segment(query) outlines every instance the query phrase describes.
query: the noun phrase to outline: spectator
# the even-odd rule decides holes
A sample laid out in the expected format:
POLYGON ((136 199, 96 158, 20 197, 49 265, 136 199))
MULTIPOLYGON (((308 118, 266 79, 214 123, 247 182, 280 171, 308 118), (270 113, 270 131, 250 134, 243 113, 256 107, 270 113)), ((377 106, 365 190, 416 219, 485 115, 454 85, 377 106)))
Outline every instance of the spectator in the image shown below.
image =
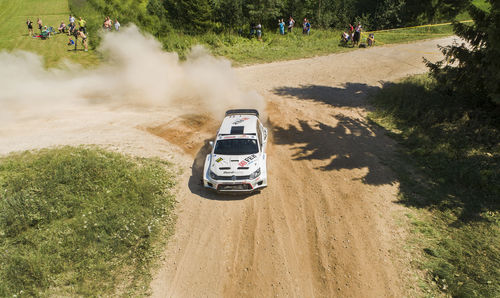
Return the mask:
POLYGON ((255 23, 251 22, 253 23, 250 23, 250 39, 253 38, 254 35, 256 35, 256 27, 255 23))
POLYGON ((309 21, 309 20, 306 19, 308 18, 304 18, 303 27, 303 34, 305 34, 309 35, 310 31, 311 25, 309 21))
POLYGON ((344 31, 342 35, 341 36, 341 40, 343 45, 346 46, 347 44, 351 39, 351 37, 348 33, 344 31))
POLYGON ((262 40, 262 26, 259 22, 255 27, 257 36, 257 38, 259 41, 262 40))
POLYGON ((69 25, 74 24, 75 24, 75 19, 73 15, 70 15, 69 18, 69 25))
POLYGON ((367 44, 369 47, 373 46, 375 42, 374 35, 372 32, 371 35, 370 33, 367 39, 367 44))
POLYGON ((42 31, 41 32, 42 39, 47 38, 49 38, 51 36, 51 32, 48 28, 47 26, 44 26, 42 31))
POLYGON ((291 33, 293 29, 295 22, 293 18, 291 17, 293 16, 290 16, 288 22, 288 32, 291 33))
POLYGON ((66 29, 66 25, 63 20, 62 22, 61 20, 61 23, 59 27, 58 28, 59 33, 64 33, 66 29))
POLYGON ((119 24, 118 19, 115 19, 115 21, 114 26, 116 31, 119 31, 120 27, 120 22, 119 24))
POLYGON ((356 25, 355 30, 353 38, 353 42, 354 46, 357 46, 360 40, 360 39, 362 28, 361 24, 358 21, 357 27, 356 25))
POLYGON ((76 26, 74 22, 72 23, 70 23, 68 29, 68 36, 74 35, 75 29, 76 31, 76 26))
POLYGON ((104 30, 106 30, 110 31, 112 28, 112 22, 109 16, 107 16, 104 21, 103 26, 104 30))
POLYGON ((87 37, 83 31, 83 30, 80 29, 78 32, 78 36, 82 39, 82 43, 85 49, 85 52, 89 51, 88 50, 87 37))
POLYGON ((37 22, 39 30, 40 30, 40 34, 42 32, 43 24, 42 26, 42 21, 39 17, 37 21, 37 22))
POLYGON ((354 32, 354 28, 352 24, 349 24, 348 29, 348 33, 350 37, 351 42, 353 39, 354 32))
POLYGON ((285 24, 282 18, 280 21, 279 19, 279 31, 281 35, 284 35, 285 33, 285 24))
POLYGON ((81 17, 80 16, 78 23, 79 23, 79 27, 80 31, 83 31, 85 35, 87 33, 86 30, 86 21, 81 17))
POLYGON ((32 21, 28 18, 26 22, 29 34, 29 36, 33 36, 34 32, 33 34, 33 26, 32 21))

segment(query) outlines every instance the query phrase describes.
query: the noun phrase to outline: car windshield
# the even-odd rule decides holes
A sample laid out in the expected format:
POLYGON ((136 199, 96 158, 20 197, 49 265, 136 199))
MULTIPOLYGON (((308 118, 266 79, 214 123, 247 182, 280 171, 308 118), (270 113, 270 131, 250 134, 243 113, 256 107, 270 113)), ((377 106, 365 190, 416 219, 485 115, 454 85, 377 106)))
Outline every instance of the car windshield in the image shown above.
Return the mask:
POLYGON ((216 142, 214 152, 214 154, 227 155, 245 155, 258 153, 259 151, 257 140, 253 139, 224 139, 216 142))

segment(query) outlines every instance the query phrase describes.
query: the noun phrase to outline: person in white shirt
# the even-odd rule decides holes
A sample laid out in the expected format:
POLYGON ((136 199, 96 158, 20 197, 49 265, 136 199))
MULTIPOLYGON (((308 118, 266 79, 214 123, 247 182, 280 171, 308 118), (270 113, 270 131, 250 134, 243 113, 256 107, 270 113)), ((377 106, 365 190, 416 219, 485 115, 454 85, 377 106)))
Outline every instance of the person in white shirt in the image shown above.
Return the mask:
POLYGON ((120 24, 116 18, 115 21, 114 26, 116 31, 119 31, 120 25, 120 24))

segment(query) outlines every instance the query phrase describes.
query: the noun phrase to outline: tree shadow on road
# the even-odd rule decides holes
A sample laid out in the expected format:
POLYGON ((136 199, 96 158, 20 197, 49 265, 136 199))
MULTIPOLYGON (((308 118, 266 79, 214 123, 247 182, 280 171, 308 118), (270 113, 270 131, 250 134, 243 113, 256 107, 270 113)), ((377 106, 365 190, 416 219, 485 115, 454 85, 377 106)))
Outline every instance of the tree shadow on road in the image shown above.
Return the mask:
MULTIPOLYGON (((274 143, 280 145, 295 145, 294 160, 318 160, 328 162, 317 170, 328 171, 346 169, 357 169, 368 168, 368 173, 361 179, 365 184, 376 185, 391 184, 395 182, 395 178, 390 171, 380 163, 385 159, 391 157, 392 150, 392 143, 382 139, 381 132, 361 119, 351 117, 338 113, 332 115, 332 123, 337 121, 336 125, 315 121, 309 121, 298 119, 298 126, 290 125, 284 128, 274 124, 272 128, 274 143)), ((323 103, 334 107, 341 108, 366 107, 366 95, 380 88, 361 83, 347 83, 342 87, 335 87, 316 85, 307 85, 299 87, 281 87, 274 89, 274 93, 284 97, 323 103)))
POLYGON ((331 116, 339 121, 336 126, 331 126, 318 121, 312 121, 298 120, 298 126, 290 125, 285 128, 273 125, 272 135, 274 143, 278 145, 294 145, 291 150, 295 150, 293 157, 294 160, 314 160, 325 161, 328 163, 316 169, 326 171, 346 169, 357 169, 368 168, 368 173, 361 179, 364 183, 374 185, 393 184, 394 178, 388 170, 381 165, 381 159, 385 158, 392 150, 388 144, 379 140, 377 135, 373 132, 367 124, 355 119, 339 114, 331 116))
POLYGON ((336 107, 360 107, 366 105, 365 99, 367 94, 380 89, 379 87, 369 85, 361 83, 347 83, 340 87, 334 87, 318 85, 305 85, 298 87, 287 87, 287 86, 275 88, 272 93, 280 96, 324 103, 336 107))

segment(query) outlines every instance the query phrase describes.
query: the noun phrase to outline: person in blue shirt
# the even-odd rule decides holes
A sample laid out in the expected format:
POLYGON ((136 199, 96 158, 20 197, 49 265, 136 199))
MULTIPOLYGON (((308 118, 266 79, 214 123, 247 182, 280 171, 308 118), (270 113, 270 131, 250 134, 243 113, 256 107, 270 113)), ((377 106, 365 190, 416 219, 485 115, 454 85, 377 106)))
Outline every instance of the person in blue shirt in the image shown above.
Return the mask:
POLYGON ((308 18, 304 18, 303 29, 303 34, 305 34, 309 35, 310 30, 311 26, 310 22, 308 22, 310 21, 306 19, 308 18))
POLYGON ((281 35, 284 35, 285 33, 285 24, 282 18, 280 21, 279 19, 279 31, 281 35))

